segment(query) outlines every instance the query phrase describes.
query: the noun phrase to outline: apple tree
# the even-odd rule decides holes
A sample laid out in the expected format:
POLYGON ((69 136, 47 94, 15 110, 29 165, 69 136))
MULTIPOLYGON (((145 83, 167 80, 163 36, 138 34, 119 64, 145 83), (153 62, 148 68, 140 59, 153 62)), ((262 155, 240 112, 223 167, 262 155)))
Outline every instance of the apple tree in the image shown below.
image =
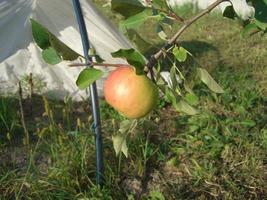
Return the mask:
MULTIPOLYGON (((168 0, 111 0, 111 4, 112 10, 121 14, 124 18, 120 23, 120 30, 131 39, 136 42, 140 41, 145 42, 138 32, 138 27, 148 20, 153 20, 155 33, 163 41, 164 45, 156 52, 148 57, 142 54, 138 49, 121 49, 116 52, 112 53, 112 57, 126 59, 129 65, 124 65, 124 67, 133 68, 135 74, 131 73, 125 73, 124 76, 134 77, 131 84, 142 85, 143 77, 149 76, 151 84, 156 86, 160 94, 160 98, 163 98, 172 105, 175 110, 190 115, 198 114, 197 105, 198 98, 193 91, 192 81, 188 80, 186 76, 181 69, 182 64, 190 57, 194 56, 180 44, 179 38, 188 28, 223 2, 228 2, 229 6, 224 11, 222 15, 225 17, 241 21, 244 27, 242 34, 243 37, 248 37, 254 34, 265 34, 267 31, 267 0, 247 0, 247 4, 253 8, 254 12, 250 14, 250 16, 243 20, 236 6, 237 0, 218 0, 194 16, 188 19, 183 19, 176 10, 175 6, 170 4, 168 0), (179 29, 171 34, 169 38, 165 31, 167 27, 172 31, 172 26, 176 23, 181 24, 179 29), (162 69, 166 59, 169 62, 167 78, 162 76, 162 69)), ((83 57, 56 38, 52 33, 36 21, 32 20, 32 31, 33 37, 36 43, 42 50, 42 57, 49 64, 54 65, 64 60, 73 61, 83 57)), ((92 51, 88 55, 95 58, 95 62, 85 63, 87 64, 77 63, 71 64, 71 66, 91 66, 83 69, 77 78, 76 84, 80 89, 84 89, 94 82, 102 77, 104 73, 100 70, 92 66, 99 66, 108 67, 108 66, 121 68, 122 64, 110 64, 106 63, 92 51)), ((120 127, 117 134, 112 137, 114 148, 117 155, 123 153, 127 158, 128 152, 127 143, 127 139, 137 126, 143 123, 147 119, 126 119, 120 123, 120 127)), ((207 86, 212 93, 222 93, 225 91, 221 87, 204 68, 198 67, 190 71, 195 83, 201 82, 207 86)), ((113 81, 107 84, 107 91, 105 95, 109 103, 117 109, 123 105, 115 105, 110 101, 121 101, 115 97, 120 98, 119 91, 113 88, 120 88, 121 81, 113 81)), ((131 91, 126 94, 138 93, 142 88, 129 89, 125 81, 122 89, 131 91)), ((145 100, 145 95, 141 95, 141 101, 145 100)), ((136 100, 139 96, 133 95, 136 100)), ((154 89, 154 86, 146 88, 154 89)), ((122 74, 117 73, 119 77, 122 74)), ((131 95, 127 98, 131 99, 131 95)))

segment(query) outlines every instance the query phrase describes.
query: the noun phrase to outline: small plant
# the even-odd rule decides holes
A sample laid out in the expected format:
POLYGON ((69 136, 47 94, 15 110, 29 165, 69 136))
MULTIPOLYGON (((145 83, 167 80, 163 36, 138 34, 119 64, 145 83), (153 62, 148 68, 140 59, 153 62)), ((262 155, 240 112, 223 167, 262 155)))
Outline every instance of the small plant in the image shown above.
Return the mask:
POLYGON ((38 75, 28 74, 30 75, 26 75, 22 76, 21 80, 21 84, 23 92, 23 95, 31 98, 31 95, 35 94, 37 95, 41 95, 46 89, 46 83, 42 77, 38 75))

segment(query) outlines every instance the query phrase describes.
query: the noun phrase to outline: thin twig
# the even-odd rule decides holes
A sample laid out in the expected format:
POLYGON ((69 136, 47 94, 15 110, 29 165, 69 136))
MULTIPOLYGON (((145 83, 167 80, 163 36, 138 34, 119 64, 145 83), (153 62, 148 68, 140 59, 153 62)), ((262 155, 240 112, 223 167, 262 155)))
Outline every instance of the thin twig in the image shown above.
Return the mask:
MULTIPOLYGON (((217 6, 221 3, 229 0, 218 0, 209 6, 204 10, 195 16, 190 19, 186 20, 185 20, 183 25, 176 33, 168 42, 168 43, 156 53, 153 55, 151 57, 147 65, 148 68, 151 69, 155 66, 156 62, 163 54, 165 49, 174 44, 179 37, 180 37, 182 33, 196 21, 202 17, 207 14, 211 11, 217 6)), ((150 72, 154 71, 152 70, 150 70, 150 72)), ((153 73, 151 73, 151 75, 152 76, 153 73)))
MULTIPOLYGON (((179 16, 174 12, 173 11, 169 5, 167 5, 169 10, 162 9, 160 8, 156 8, 156 10, 157 10, 166 14, 168 15, 166 16, 168 16, 179 22, 184 22, 184 19, 183 18, 179 16)), ((151 9, 153 4, 151 0, 146 0, 146 2, 149 6, 151 9)))
POLYGON ((176 14, 177 13, 171 12, 167 14, 169 15, 167 16, 174 18, 176 21, 184 23, 184 19, 176 14))
POLYGON ((19 80, 19 103, 20 109, 21 121, 25 136, 24 141, 26 146, 29 147, 29 133, 26 127, 26 125, 25 120, 23 107, 22 100, 23 96, 22 98, 22 90, 21 83, 19 80))
POLYGON ((118 64, 102 63, 91 62, 87 64, 85 63, 75 63, 67 65, 70 67, 74 67, 89 66, 96 66, 111 67, 121 67, 122 65, 125 66, 130 66, 128 67, 132 66, 128 64, 118 64))
POLYGON ((33 94, 33 86, 34 88, 33 79, 33 75, 34 74, 30 73, 29 78, 30 92, 29 98, 30 100, 30 112, 32 116, 33 106, 33 100, 32 102, 33 94))
POLYGON ((182 22, 183 24, 184 20, 184 19, 176 14, 177 13, 173 12, 171 8, 169 7, 170 10, 158 9, 157 10, 164 13, 169 17, 178 22, 182 22))

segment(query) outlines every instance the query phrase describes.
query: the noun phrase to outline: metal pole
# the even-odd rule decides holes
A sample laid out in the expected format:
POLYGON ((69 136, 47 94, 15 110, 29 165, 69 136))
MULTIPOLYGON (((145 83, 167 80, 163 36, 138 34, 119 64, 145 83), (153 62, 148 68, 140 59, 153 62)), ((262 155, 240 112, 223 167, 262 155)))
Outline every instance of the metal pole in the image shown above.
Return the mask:
MULTIPOLYGON (((99 104, 98 100, 97 87, 95 81, 94 83, 90 85, 90 93, 93 112, 93 116, 94 122, 93 126, 95 135, 96 158, 96 183, 101 186, 102 186, 104 180, 103 167, 103 151, 102 146, 101 125, 100 115, 99 104)), ((87 31, 81 7, 79 0, 71 0, 73 1, 73 5, 76 17, 79 27, 82 43, 84 52, 85 62, 86 63, 88 63, 88 61, 92 61, 89 55, 89 51, 90 47, 87 31)))

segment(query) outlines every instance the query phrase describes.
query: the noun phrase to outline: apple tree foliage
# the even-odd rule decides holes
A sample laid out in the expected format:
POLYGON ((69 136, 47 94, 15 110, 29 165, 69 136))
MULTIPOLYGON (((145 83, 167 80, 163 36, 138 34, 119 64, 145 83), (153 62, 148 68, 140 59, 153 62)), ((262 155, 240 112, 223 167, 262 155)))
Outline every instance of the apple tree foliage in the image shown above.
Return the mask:
MULTIPOLYGON (((125 18, 120 23, 120 30, 134 42, 140 42, 149 45, 138 33, 138 27, 148 20, 153 20, 155 27, 155 34, 166 44, 161 48, 161 56, 154 55, 147 57, 141 53, 138 49, 121 49, 111 54, 114 57, 124 58, 131 65, 135 67, 137 74, 143 74, 148 70, 155 81, 162 93, 165 100, 171 103, 175 110, 185 113, 189 115, 194 115, 198 113, 196 107, 198 103, 198 98, 192 90, 192 85, 182 73, 181 67, 188 57, 193 56, 190 52, 180 45, 178 38, 169 38, 165 32, 166 28, 171 28, 175 22, 184 25, 185 29, 199 19, 202 15, 188 20, 182 19, 176 11, 175 6, 171 6, 167 0, 111 0, 111 6, 113 11, 117 12, 125 18), (167 80, 162 77, 160 72, 165 59, 171 60, 171 66, 169 66, 169 77, 167 80)), ((41 49, 43 59, 49 64, 54 65, 66 60, 73 61, 83 57, 62 42, 48 30, 36 21, 32 19, 32 32, 34 40, 41 49)), ((248 37, 256 33, 264 35, 267 31, 267 0, 247 0, 248 5, 253 6, 255 12, 248 18, 244 20, 240 17, 235 6, 234 0, 217 0, 218 4, 226 1, 232 3, 224 11, 223 16, 229 18, 234 19, 243 20, 244 28, 242 32, 242 37, 248 37)), ((116 154, 123 153, 127 158, 128 150, 126 140, 129 135, 139 123, 145 124, 150 120, 126 120, 121 123, 118 133, 112 137, 114 147, 116 154)), ((194 81, 198 83, 202 81, 213 93, 223 93, 224 91, 220 86, 204 68, 198 67, 192 71, 194 81)), ((97 80, 104 74, 101 70, 93 68, 85 68, 79 75, 76 82, 79 89, 84 89, 97 80)), ((207 10, 203 15, 207 14, 211 10, 207 10)), ((174 37, 178 33, 173 33, 174 37)), ((91 54, 89 56, 98 56, 91 54)))

